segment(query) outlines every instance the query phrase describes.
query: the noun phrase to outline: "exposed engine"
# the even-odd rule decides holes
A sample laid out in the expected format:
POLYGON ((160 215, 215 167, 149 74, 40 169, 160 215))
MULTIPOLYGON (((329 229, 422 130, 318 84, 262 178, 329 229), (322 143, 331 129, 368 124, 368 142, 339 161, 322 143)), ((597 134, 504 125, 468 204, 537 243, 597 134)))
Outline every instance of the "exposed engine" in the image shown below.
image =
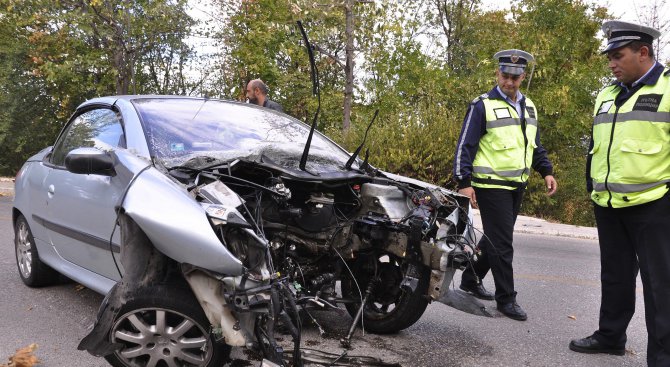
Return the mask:
MULTIPOLYGON (((418 320, 430 301, 439 300, 443 302, 447 287, 455 270, 464 268, 474 255, 467 199, 436 187, 424 187, 387 178, 381 175, 350 175, 344 179, 305 180, 292 178, 281 171, 243 161, 236 161, 231 164, 180 178, 206 209, 221 242, 251 270, 263 257, 263 249, 254 250, 258 236, 269 243, 277 276, 287 280, 298 304, 304 308, 334 308, 343 303, 354 319, 350 333, 342 342, 347 345, 355 327, 362 317, 366 329, 380 333, 391 333, 406 328, 418 320)), ((268 274, 255 274, 260 280, 268 274)))

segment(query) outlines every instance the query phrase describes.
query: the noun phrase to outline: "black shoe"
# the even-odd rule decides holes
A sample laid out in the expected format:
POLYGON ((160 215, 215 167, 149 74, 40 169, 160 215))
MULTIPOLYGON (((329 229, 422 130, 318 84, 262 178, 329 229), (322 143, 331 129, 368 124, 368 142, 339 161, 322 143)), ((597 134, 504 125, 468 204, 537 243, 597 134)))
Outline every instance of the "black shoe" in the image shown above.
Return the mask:
POLYGON ((484 300, 494 300, 495 298, 493 294, 485 289, 483 284, 477 284, 473 286, 468 286, 461 283, 460 289, 472 295, 477 298, 484 300))
POLYGON ((497 306, 498 311, 510 318, 519 321, 523 321, 527 320, 527 315, 525 311, 515 302, 508 302, 510 303, 500 304, 500 302, 497 306))
POLYGON ((608 346, 602 344, 592 336, 590 336, 585 338, 572 340, 569 345, 569 349, 576 352, 593 354, 597 353, 601 353, 621 356, 625 354, 625 350, 622 346, 621 348, 608 346))

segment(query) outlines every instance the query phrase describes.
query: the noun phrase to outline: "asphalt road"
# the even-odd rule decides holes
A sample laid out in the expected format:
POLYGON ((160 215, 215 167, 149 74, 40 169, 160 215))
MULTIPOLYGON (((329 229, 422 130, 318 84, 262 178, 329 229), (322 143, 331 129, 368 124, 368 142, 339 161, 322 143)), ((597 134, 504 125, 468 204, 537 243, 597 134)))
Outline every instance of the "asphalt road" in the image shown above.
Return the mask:
MULTIPOLYGON (((470 315, 438 303, 431 304, 420 320, 410 328, 392 336, 364 335, 359 330, 354 337, 348 355, 369 355, 406 366, 608 366, 646 366, 646 336, 641 289, 639 279, 637 312, 629 328, 626 356, 583 355, 571 352, 567 347, 570 338, 587 336, 596 328, 600 297, 598 243, 593 240, 517 233, 516 237, 515 270, 518 301, 530 315, 527 322, 519 322, 503 317, 487 318, 470 315)), ((0 297, 0 364, 5 363, 15 350, 33 343, 39 344, 35 354, 41 361, 40 366, 50 367, 84 366, 88 367, 107 366, 104 360, 75 349, 93 322, 102 296, 71 282, 39 289, 25 287, 17 274, 13 246, 13 231, 11 221, 11 197, 0 196, 0 282, 3 291, 0 297)), ((346 333, 350 317, 332 312, 315 312, 314 315, 325 331, 325 337, 320 337, 313 323, 306 323, 302 346, 339 354, 343 351, 337 339, 346 333)), ((232 366, 256 366, 260 363, 240 350, 234 350, 232 366)), ((490 290, 494 288, 489 276, 484 282, 490 290)), ((494 309, 495 302, 486 302, 494 309)))

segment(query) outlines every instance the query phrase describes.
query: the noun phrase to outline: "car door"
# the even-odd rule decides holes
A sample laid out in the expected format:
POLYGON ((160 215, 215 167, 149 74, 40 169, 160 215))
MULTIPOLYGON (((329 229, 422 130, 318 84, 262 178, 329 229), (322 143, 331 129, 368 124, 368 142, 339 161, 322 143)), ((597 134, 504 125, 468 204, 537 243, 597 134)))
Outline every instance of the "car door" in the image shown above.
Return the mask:
POLYGON ((112 176, 77 174, 67 171, 64 166, 65 158, 71 150, 82 147, 94 147, 105 151, 125 148, 125 138, 121 115, 110 107, 94 107, 80 112, 73 117, 55 144, 47 164, 49 171, 44 182, 47 199, 46 217, 43 222, 47 228, 51 243, 62 258, 72 263, 110 279, 116 280, 120 278, 113 256, 116 256, 118 261, 120 237, 118 228, 115 224, 116 218, 115 207, 125 188, 125 183, 117 176, 112 176))

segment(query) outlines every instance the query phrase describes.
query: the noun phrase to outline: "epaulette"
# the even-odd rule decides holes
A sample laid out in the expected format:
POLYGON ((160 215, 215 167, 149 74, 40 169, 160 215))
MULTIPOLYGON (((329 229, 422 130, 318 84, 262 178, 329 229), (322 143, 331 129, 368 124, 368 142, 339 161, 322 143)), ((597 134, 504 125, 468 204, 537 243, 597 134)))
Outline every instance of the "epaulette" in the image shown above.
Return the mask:
POLYGON ((489 98, 489 97, 488 93, 485 93, 481 95, 472 100, 471 104, 474 104, 481 100, 489 98))

